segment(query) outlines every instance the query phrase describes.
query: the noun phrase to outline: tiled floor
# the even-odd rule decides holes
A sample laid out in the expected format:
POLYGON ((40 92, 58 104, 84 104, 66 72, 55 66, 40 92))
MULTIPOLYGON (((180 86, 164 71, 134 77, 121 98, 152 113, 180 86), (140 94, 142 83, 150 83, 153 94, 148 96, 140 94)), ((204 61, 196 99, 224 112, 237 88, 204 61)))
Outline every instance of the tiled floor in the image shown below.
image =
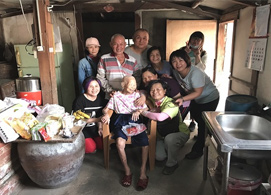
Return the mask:
POLYGON ((204 181, 202 175, 203 161, 203 157, 196 160, 190 160, 184 159, 184 155, 189 152, 194 142, 193 138, 195 133, 191 133, 191 138, 185 146, 179 151, 179 168, 172 175, 168 176, 162 174, 163 164, 157 163, 155 169, 152 171, 148 171, 149 180, 149 184, 146 190, 141 192, 137 192, 135 188, 139 174, 141 151, 139 148, 127 148, 126 150, 129 164, 133 173, 133 182, 131 186, 127 188, 121 186, 120 182, 123 172, 122 166, 118 156, 116 148, 112 148, 110 152, 110 169, 106 171, 103 165, 103 155, 102 151, 99 151, 95 154, 88 154, 86 155, 78 177, 71 183, 63 187, 55 189, 42 189, 34 183, 30 181, 23 185, 23 190, 18 193, 18 195, 50 195, 48 194, 57 195, 85 195, 113 194, 122 195, 133 194, 166 195, 168 194, 173 195, 213 195, 214 193, 209 180, 204 181))

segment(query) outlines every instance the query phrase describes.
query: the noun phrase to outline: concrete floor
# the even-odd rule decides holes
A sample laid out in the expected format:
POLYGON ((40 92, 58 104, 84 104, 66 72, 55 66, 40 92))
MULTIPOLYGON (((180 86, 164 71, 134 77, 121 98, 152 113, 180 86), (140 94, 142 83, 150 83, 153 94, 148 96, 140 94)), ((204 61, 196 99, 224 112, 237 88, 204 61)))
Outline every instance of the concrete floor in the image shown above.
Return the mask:
POLYGON ((110 152, 110 170, 105 170, 103 163, 103 155, 102 151, 98 151, 94 154, 86 154, 85 158, 78 177, 71 183, 63 187, 55 189, 43 189, 31 181, 26 182, 22 187, 23 188, 17 195, 76 195, 105 195, 103 194, 131 195, 135 194, 162 195, 210 195, 214 194, 209 178, 205 182, 202 178, 203 158, 195 160, 189 160, 184 158, 184 155, 189 152, 195 141, 193 138, 195 133, 191 133, 191 138, 183 148, 179 151, 179 168, 172 175, 168 176, 162 174, 164 164, 160 163, 156 163, 156 168, 152 171, 148 171, 147 174, 149 177, 149 184, 146 190, 140 192, 136 191, 136 185, 139 175, 141 152, 140 148, 136 148, 128 147, 126 150, 129 165, 133 173, 133 181, 131 186, 127 188, 121 186, 120 181, 124 173, 118 155, 117 150, 114 146, 110 152))

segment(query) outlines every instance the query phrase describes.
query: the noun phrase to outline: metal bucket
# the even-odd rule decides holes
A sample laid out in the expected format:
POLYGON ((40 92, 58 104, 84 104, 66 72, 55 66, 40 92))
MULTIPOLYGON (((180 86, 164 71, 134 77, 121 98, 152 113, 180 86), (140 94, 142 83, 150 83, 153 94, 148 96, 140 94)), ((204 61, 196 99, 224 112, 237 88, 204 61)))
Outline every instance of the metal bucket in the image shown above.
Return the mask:
POLYGON ((40 88, 40 81, 39 77, 20 77, 16 79, 16 91, 23 92, 33 92, 42 90, 40 88))
POLYGON ((21 98, 29 100, 32 100, 36 102, 36 105, 41 105, 42 103, 42 97, 40 85, 40 81, 39 77, 35 77, 29 76, 31 77, 21 77, 16 79, 16 94, 17 98, 21 98))
POLYGON ((228 195, 256 195, 256 191, 255 190, 261 185, 262 181, 262 175, 259 170, 258 170, 254 167, 246 164, 238 163, 232 163, 230 169, 229 178, 228 195))

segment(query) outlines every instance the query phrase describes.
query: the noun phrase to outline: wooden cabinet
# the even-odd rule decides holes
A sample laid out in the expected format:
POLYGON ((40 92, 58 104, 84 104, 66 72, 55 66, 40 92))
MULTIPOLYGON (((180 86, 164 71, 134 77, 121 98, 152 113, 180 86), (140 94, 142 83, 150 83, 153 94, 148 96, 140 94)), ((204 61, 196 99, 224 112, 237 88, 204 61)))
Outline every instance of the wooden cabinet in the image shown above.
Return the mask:
POLYGON ((9 79, 0 79, 0 99, 2 100, 6 97, 16 97, 15 80, 9 79))

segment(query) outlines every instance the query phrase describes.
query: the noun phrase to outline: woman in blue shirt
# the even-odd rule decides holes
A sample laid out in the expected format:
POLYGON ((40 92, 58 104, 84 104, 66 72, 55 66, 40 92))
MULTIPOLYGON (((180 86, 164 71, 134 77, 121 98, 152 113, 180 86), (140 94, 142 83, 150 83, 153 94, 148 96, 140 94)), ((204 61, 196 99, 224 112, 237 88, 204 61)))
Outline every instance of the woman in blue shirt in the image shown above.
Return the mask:
POLYGON ((97 72, 97 65, 99 61, 100 58, 98 54, 100 49, 100 45, 98 39, 93 37, 91 37, 86 40, 86 57, 82 58, 79 62, 78 67, 78 78, 79 94, 84 93, 84 90, 82 86, 83 81, 88 77, 93 76, 97 77, 96 76, 97 72))

